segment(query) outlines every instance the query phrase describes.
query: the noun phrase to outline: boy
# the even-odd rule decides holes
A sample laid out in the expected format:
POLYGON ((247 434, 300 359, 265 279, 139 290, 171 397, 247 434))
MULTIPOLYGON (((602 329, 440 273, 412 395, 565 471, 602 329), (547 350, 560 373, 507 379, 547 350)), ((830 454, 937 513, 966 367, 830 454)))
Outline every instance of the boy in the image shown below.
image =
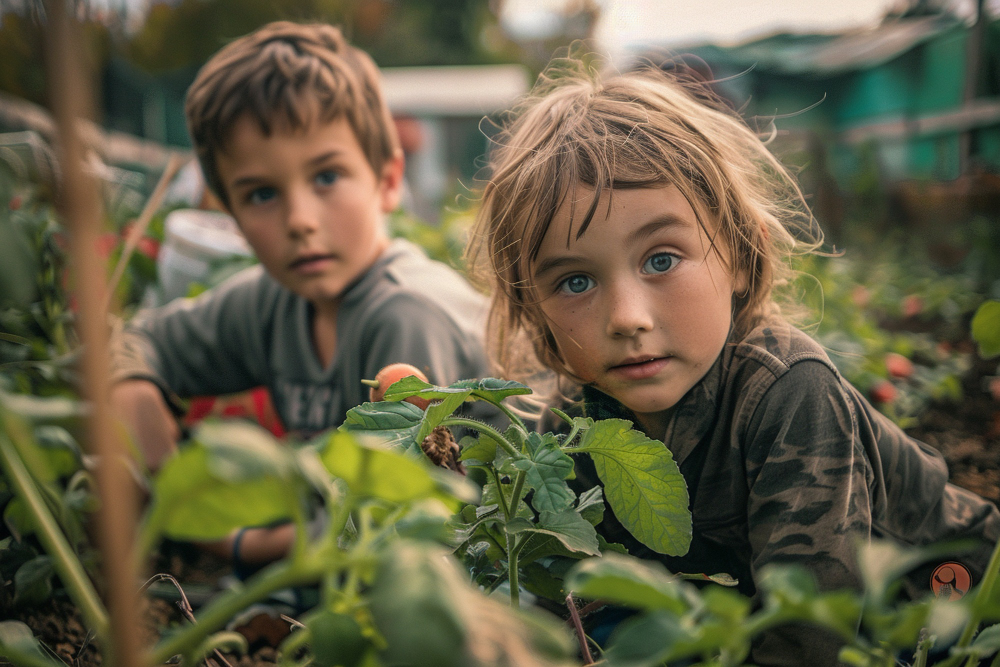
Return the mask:
POLYGON ((404 161, 391 118, 381 93, 378 69, 366 53, 348 45, 336 27, 275 22, 233 42, 207 62, 188 91, 186 115, 194 146, 209 186, 238 224, 261 262, 196 299, 183 299, 137 317, 125 328, 116 349, 113 404, 135 438, 150 469, 156 471, 175 448, 179 433, 172 411, 178 412, 175 396, 227 394, 266 384, 286 429, 302 437, 342 424, 347 410, 365 401, 368 389, 360 382, 391 362, 407 362, 423 370, 433 384, 489 375, 481 340, 485 309, 483 299, 453 270, 429 259, 413 245, 388 238, 384 217, 399 205, 404 161))

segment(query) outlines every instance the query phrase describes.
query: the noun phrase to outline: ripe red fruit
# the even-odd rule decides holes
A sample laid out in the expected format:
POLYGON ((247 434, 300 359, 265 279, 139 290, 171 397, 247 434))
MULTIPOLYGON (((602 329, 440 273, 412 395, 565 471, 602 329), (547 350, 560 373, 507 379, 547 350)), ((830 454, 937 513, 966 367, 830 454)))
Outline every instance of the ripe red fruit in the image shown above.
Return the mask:
POLYGON ((901 304, 901 309, 904 317, 910 318, 919 315, 923 310, 923 301, 919 295, 911 294, 904 297, 901 304))
MULTIPOLYGON (((363 380, 362 382, 370 387, 369 394, 369 400, 375 402, 383 400, 386 391, 392 384, 405 377, 414 376, 425 382, 429 381, 425 374, 414 366, 404 363, 394 363, 384 367, 379 371, 374 380, 363 380)), ((414 396, 404 400, 423 410, 430 404, 429 400, 414 396)))
POLYGON ((9 202, 9 210, 16 211, 20 209, 23 203, 23 198, 19 195, 14 195, 9 202))
POLYGON ((871 387, 869 394, 873 403, 880 404, 885 404, 893 402, 896 398, 898 393, 896 388, 889 380, 882 380, 871 387))
POLYGON ((897 353, 888 353, 885 358, 885 362, 886 368, 890 376, 897 378, 909 378, 913 373, 914 368, 912 363, 909 359, 902 355, 897 353))

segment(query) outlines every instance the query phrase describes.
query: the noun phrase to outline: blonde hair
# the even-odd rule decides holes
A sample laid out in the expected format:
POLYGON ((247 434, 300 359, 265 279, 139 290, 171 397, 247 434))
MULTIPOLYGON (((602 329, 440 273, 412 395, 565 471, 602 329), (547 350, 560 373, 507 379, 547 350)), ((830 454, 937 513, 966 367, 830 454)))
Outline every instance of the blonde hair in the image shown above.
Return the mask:
POLYGON ((771 290, 790 276, 787 258, 791 252, 815 250, 823 239, 795 180, 767 148, 759 136, 703 82, 685 76, 683 67, 670 74, 655 66, 601 77, 575 59, 551 64, 528 96, 510 112, 493 144, 479 212, 466 258, 472 275, 493 294, 489 325, 489 350, 499 373, 512 378, 527 378, 541 365, 573 379, 560 356, 554 336, 540 308, 538 292, 532 282, 532 265, 557 210, 568 202, 578 239, 593 220, 601 194, 619 188, 676 186, 688 201, 731 275, 745 279, 746 291, 734 297, 733 336, 743 337, 763 318, 777 311, 771 290), (571 201, 574 189, 581 184, 594 192, 591 199, 579 206, 571 201))
POLYGON ((380 174, 385 163, 400 150, 395 127, 382 93, 378 67, 365 52, 348 44, 337 27, 324 24, 302 24, 280 21, 268 24, 222 48, 202 67, 188 91, 185 109, 189 132, 209 187, 228 206, 227 194, 216 167, 216 154, 226 148, 233 123, 245 114, 256 121, 265 136, 269 136, 280 122, 282 129, 295 130, 346 117, 375 173, 380 174))

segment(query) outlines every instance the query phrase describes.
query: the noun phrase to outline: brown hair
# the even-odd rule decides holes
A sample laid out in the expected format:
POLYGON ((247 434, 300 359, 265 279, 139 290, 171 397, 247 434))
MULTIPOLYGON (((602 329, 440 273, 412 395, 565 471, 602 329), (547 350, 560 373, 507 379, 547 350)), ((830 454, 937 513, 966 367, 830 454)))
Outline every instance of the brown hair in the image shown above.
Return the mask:
POLYGON ((386 161, 399 151, 399 143, 391 116, 382 94, 378 68, 366 53, 348 44, 337 27, 324 24, 302 24, 280 21, 268 24, 222 48, 202 67, 187 94, 186 113, 189 132, 209 187, 228 205, 228 197, 216 167, 216 154, 225 149, 233 123, 245 114, 254 119, 267 137, 279 122, 284 129, 309 128, 314 122, 327 122, 346 116, 375 174, 380 174, 386 161))
POLYGON ((489 323, 490 351, 500 374, 525 379, 541 365, 573 378, 563 362, 532 283, 532 265, 555 214, 581 184, 594 191, 591 200, 571 210, 578 239, 593 220, 602 191, 675 185, 689 202, 729 272, 745 281, 746 291, 734 297, 733 336, 741 337, 775 309, 772 294, 774 286, 788 278, 787 254, 797 250, 815 250, 823 239, 794 179, 743 120, 703 82, 685 78, 683 67, 670 74, 655 66, 602 77, 573 58, 551 64, 529 95, 511 111, 494 140, 480 210, 466 257, 473 276, 490 288, 493 299, 489 323))

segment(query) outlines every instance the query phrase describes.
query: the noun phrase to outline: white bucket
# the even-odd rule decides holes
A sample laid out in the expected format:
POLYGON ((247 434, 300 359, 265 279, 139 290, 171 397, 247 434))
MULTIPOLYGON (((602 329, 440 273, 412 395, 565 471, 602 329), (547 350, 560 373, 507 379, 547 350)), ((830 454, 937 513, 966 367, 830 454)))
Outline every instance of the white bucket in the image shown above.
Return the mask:
POLYGON ((164 224, 164 240, 158 256, 158 273, 161 295, 160 303, 165 303, 187 294, 190 283, 207 279, 214 262, 234 255, 248 257, 254 254, 232 218, 225 213, 195 209, 177 209, 167 214, 164 224))

